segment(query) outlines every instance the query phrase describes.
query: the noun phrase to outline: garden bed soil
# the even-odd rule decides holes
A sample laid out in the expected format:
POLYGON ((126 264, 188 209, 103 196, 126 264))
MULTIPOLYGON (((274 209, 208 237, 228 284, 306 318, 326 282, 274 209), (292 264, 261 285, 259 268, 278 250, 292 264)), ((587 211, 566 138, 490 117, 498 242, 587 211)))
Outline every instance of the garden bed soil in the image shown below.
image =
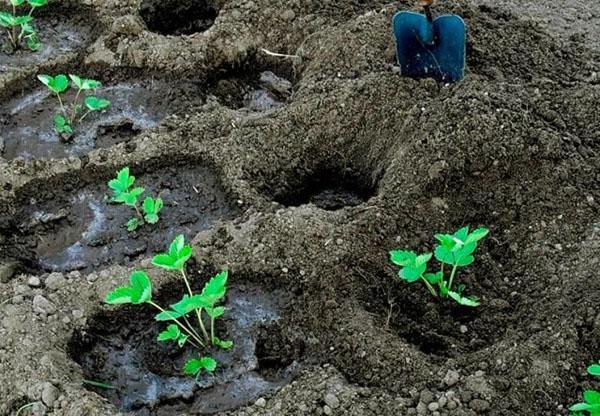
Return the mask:
MULTIPOLYGON (((395 11, 411 7, 407 2, 337 0, 214 2, 217 15, 211 27, 182 35, 147 29, 137 2, 91 2, 106 29, 86 52, 85 64, 108 75, 135 66, 136 77, 169 69, 175 76, 202 80, 221 92, 201 105, 119 143, 68 158, 0 160, 0 397, 0 414, 13 414, 22 406, 35 413, 114 415, 122 405, 124 393, 135 385, 118 378, 127 374, 102 367, 113 349, 141 341, 145 352, 156 352, 156 328, 139 332, 131 309, 104 305, 103 298, 135 269, 148 270, 157 296, 168 296, 178 277, 151 267, 150 256, 168 245, 170 227, 185 227, 178 218, 189 213, 207 224, 184 231, 195 249, 189 272, 199 286, 216 270, 229 269, 231 287, 258 288, 270 300, 285 292, 280 319, 254 333, 259 375, 282 385, 237 403, 233 399, 217 409, 228 415, 312 414, 492 416, 567 415, 569 405, 581 400, 582 389, 599 387, 585 372, 586 366, 600 358, 600 270, 600 115, 599 53, 580 36, 542 24, 522 10, 544 14, 555 8, 502 7, 465 0, 441 2, 435 11, 461 14, 469 27, 467 77, 453 86, 399 77, 389 25, 395 11), (138 233, 147 246, 133 256, 102 260, 80 269, 41 267, 40 240, 75 241, 85 232, 92 199, 113 216, 106 231, 124 248, 137 238, 121 229, 125 207, 103 204, 104 182, 126 164, 153 193, 173 188, 173 198, 155 232, 145 227, 138 233), (464 225, 489 227, 490 233, 477 250, 475 263, 457 276, 468 294, 480 297, 482 306, 471 310, 433 297, 421 285, 401 283, 387 253, 394 249, 433 250, 436 232, 452 232, 464 225), (255 65, 254 80, 267 69, 294 83, 281 104, 260 112, 243 103, 247 94, 232 94, 234 106, 224 98, 236 85, 247 65, 255 65), (82 383, 93 374, 124 386, 116 392, 99 391, 82 383), (54 214, 67 210, 45 225, 26 226, 37 210, 54 214), (196 194, 191 183, 206 184, 207 199, 196 194), (284 371, 296 360, 301 370, 290 379, 284 371), (76 215, 78 203, 88 214, 76 215), (204 208, 214 199, 216 211, 204 208)), ((163 411, 191 412, 203 393, 196 387, 192 397, 163 404, 163 411)), ((14 86, 29 82, 16 73, 0 96, 15 96, 14 86)), ((588 20, 561 9, 560 14, 586 30, 588 20)), ((222 359, 224 369, 237 366, 234 355, 222 359)), ((144 403, 141 412, 160 414, 161 410, 144 403)), ((598 17, 599 6, 588 3, 590 12, 598 17)), ((170 364, 182 358, 176 354, 165 361, 170 364)), ((141 368, 142 379, 154 371, 141 368)), ((548 22, 559 17, 548 12, 548 22)))

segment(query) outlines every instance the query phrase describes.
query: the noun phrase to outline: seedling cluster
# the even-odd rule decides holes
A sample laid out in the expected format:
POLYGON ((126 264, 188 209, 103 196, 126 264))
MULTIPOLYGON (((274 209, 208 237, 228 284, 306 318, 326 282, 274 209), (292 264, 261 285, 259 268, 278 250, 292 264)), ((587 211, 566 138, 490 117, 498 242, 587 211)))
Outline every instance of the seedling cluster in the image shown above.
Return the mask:
POLYGON ((140 197, 146 190, 142 187, 134 187, 135 180, 135 176, 130 175, 129 167, 125 167, 117 172, 117 177, 108 182, 109 188, 113 190, 112 202, 122 203, 134 209, 136 215, 128 220, 125 225, 128 231, 135 231, 137 228, 146 223, 153 224, 157 223, 160 219, 159 214, 163 207, 163 202, 160 197, 154 198, 148 196, 144 199, 140 211, 139 201, 140 197))
POLYGON ((477 247, 478 242, 484 238, 490 231, 486 228, 478 228, 469 234, 469 227, 463 227, 453 234, 436 234, 435 237, 440 243, 435 249, 433 254, 429 253, 418 255, 413 251, 399 250, 390 252, 391 261, 402 268, 398 272, 399 278, 411 284, 421 280, 434 297, 450 297, 461 305, 475 307, 479 305, 478 299, 472 296, 468 297, 463 296, 464 285, 459 285, 453 291, 453 285, 458 269, 471 265, 474 261, 473 254, 477 247), (428 263, 434 255, 440 264, 440 270, 435 273, 426 273, 428 263), (446 264, 451 267, 451 271, 447 279, 444 269, 446 264), (438 289, 436 292, 435 285, 438 289))
POLYGON ((49 0, 8 0, 12 8, 12 12, 0 11, 0 26, 5 29, 8 36, 8 45, 9 49, 15 50, 19 49, 24 41, 31 51, 37 51, 42 47, 36 31, 32 23, 34 19, 32 15, 36 9, 46 5, 49 0), (18 14, 18 6, 30 6, 28 14, 22 15, 18 14))
POLYGON ((55 76, 45 75, 38 75, 38 79, 57 97, 59 104, 59 112, 55 115, 54 122, 54 127, 59 136, 66 140, 70 139, 74 132, 74 127, 76 123, 80 123, 91 113, 107 109, 110 105, 110 101, 106 99, 97 97, 92 93, 101 86, 101 82, 91 79, 85 79, 73 74, 69 74, 70 82, 65 74, 60 74, 55 76), (70 88, 77 90, 74 98, 69 106, 65 103, 63 98, 66 92, 70 88))
MULTIPOLYGON (((187 293, 177 303, 171 304, 169 308, 164 308, 152 300, 152 282, 144 271, 135 271, 130 277, 130 285, 117 288, 106 297, 106 303, 111 304, 149 304, 159 312, 155 317, 155 321, 171 323, 158 336, 157 341, 162 342, 175 342, 180 347, 190 344, 200 352, 212 345, 224 349, 230 349, 233 345, 232 341, 219 339, 215 332, 215 321, 224 315, 226 309, 220 304, 226 294, 227 288, 228 271, 223 271, 210 279, 199 294, 194 294, 185 270, 185 264, 192 254, 192 247, 185 244, 183 235, 178 235, 170 245, 168 252, 159 254, 153 257, 152 264, 161 268, 179 273, 185 285, 187 293), (204 320, 204 312, 208 318, 206 324, 204 320), (191 324, 193 320, 197 320, 195 324, 191 324)), ((211 374, 216 369, 217 361, 208 355, 199 354, 199 358, 194 358, 187 361, 183 368, 183 373, 198 378, 203 370, 211 374)))
MULTIPOLYGON (((573 416, 582 416, 586 415, 593 416, 600 416, 600 392, 593 390, 587 390, 583 392, 584 402, 573 405, 569 408, 573 416)), ((598 377, 600 377, 600 364, 594 364, 588 367, 587 372, 591 375, 598 377)))

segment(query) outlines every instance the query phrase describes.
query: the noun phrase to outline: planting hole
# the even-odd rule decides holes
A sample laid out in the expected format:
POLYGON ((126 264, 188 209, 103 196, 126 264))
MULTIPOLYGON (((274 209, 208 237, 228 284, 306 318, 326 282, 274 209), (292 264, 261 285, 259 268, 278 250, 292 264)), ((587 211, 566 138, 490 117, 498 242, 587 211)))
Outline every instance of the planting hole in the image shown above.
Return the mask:
POLYGON ((139 13, 150 31, 156 32, 165 35, 185 35, 205 31, 212 26, 218 14, 218 8, 213 0, 144 0, 141 5, 139 13))
POLYGON ((123 226, 134 214, 132 209, 124 205, 108 203, 109 190, 104 181, 74 190, 64 186, 45 186, 46 195, 37 194, 38 200, 30 200, 30 204, 22 207, 13 241, 9 242, 6 251, 10 257, 16 258, 35 269, 63 271, 82 269, 92 270, 110 264, 128 262, 143 254, 150 254, 165 250, 165 241, 171 241, 177 234, 184 233, 189 240, 197 233, 210 227, 215 220, 233 217, 234 211, 214 175, 208 168, 185 166, 178 168, 165 168, 137 177, 137 183, 146 189, 145 195, 160 196, 165 203, 157 224, 145 224, 130 234, 123 226), (36 258, 34 264, 27 258, 36 258))
POLYGON ((359 176, 349 172, 342 174, 337 172, 325 171, 319 171, 311 175, 301 183, 275 195, 275 200, 280 203, 287 206, 298 206, 306 204, 313 204, 321 209, 333 211, 347 207, 357 206, 366 201, 375 194, 375 187, 367 183, 359 176))
MULTIPOLYGON (((198 90, 195 86, 185 83, 174 86, 164 81, 152 80, 146 80, 137 82, 125 82, 110 86, 102 86, 96 94, 111 101, 110 108, 100 113, 91 114, 82 122, 75 125, 75 133, 68 143, 62 142, 54 130, 54 117, 58 109, 56 98, 41 88, 29 94, 13 99, 0 108, 0 137, 4 137, 4 149, 0 148, 0 153, 6 159, 10 160, 17 157, 30 158, 59 158, 85 154, 96 148, 108 147, 117 143, 129 140, 140 131, 156 127, 166 116, 189 108, 190 105, 202 103, 202 97, 191 92, 198 90)), ((73 91, 67 93, 66 102, 71 102, 73 91)))
MULTIPOLYGON (((156 342, 157 334, 166 326, 153 320, 154 310, 149 307, 123 307, 96 316, 85 331, 75 334, 70 344, 71 357, 81 365, 86 378, 105 381, 116 389, 90 388, 107 398, 123 411, 137 411, 141 414, 163 415, 182 414, 210 414, 233 409, 250 403, 290 382, 297 370, 298 364, 292 361, 274 377, 263 376, 257 351, 259 332, 275 324, 280 316, 281 294, 269 294, 253 288, 239 287, 230 289, 224 304, 227 311, 221 325, 220 339, 232 339, 234 346, 231 350, 211 350, 206 352, 218 361, 218 367, 213 375, 202 374, 197 380, 183 375, 181 369, 186 360, 198 354, 193 348, 180 348, 172 344, 156 342)), ((160 292, 165 298, 164 304, 176 301, 181 289, 179 285, 170 285, 160 292)))

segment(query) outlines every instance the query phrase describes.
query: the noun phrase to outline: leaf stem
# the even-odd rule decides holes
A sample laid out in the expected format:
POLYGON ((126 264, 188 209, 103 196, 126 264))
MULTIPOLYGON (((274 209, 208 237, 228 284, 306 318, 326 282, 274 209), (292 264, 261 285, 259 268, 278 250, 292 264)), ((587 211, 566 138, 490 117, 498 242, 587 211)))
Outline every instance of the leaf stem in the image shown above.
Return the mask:
POLYGON ((88 115, 93 111, 91 110, 87 111, 79 120, 79 123, 81 123, 85 118, 88 115))
POLYGON ((68 117, 68 115, 64 107, 63 102, 60 96, 60 93, 56 92, 56 95, 59 101, 59 102, 61 109, 62 112, 65 117, 68 117))
MULTIPOLYGON (((207 343, 211 340, 210 339, 203 323, 202 320, 201 316, 202 308, 200 308, 195 310, 199 325, 207 343)), ((182 276, 188 291, 190 297, 193 296, 193 292, 190 285, 185 272, 183 266, 180 270, 182 276)))
POLYGON ((421 278, 429 290, 431 294, 435 297, 437 297, 437 293, 436 293, 434 288, 431 285, 426 279, 425 277, 421 276, 421 278))
POLYGON ((214 343, 215 336, 214 333, 214 324, 215 320, 212 316, 211 319, 211 325, 210 329, 211 337, 211 343, 214 343))
MULTIPOLYGON (((15 48, 16 49, 18 49, 19 45, 16 43, 17 39, 17 26, 15 25, 13 25, 12 30, 12 41, 15 48)), ((13 15, 14 18, 16 18, 16 7, 14 3, 12 3, 13 15)))
POLYGON ((450 277, 448 285, 448 291, 450 291, 452 287, 452 285, 456 272, 458 268, 458 264, 454 264, 450 277))
MULTIPOLYGON (((186 332, 197 342, 203 347, 205 347, 205 344, 195 335, 193 330, 191 330, 180 322, 177 318, 170 317, 170 319, 176 323, 182 329, 186 332)), ((164 313, 168 312, 161 307, 157 304, 151 301, 147 302, 161 312, 164 313)), ((196 346, 196 347, 200 349, 200 347, 196 346)))
POLYGON ((75 98, 72 104, 72 111, 70 119, 70 123, 71 125, 74 121, 76 116, 77 108, 77 104, 80 94, 82 90, 79 88, 75 98))

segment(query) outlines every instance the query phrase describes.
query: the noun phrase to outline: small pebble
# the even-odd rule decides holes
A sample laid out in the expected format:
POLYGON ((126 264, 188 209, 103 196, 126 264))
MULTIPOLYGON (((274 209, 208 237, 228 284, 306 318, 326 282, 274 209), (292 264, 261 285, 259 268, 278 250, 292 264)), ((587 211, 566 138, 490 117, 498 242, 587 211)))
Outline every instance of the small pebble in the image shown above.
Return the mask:
POLYGON ((256 406, 261 408, 266 406, 266 399, 261 397, 255 403, 256 406))
POLYGON ((31 287, 39 287, 41 283, 40 279, 38 277, 34 276, 33 276, 28 279, 28 285, 31 287))

